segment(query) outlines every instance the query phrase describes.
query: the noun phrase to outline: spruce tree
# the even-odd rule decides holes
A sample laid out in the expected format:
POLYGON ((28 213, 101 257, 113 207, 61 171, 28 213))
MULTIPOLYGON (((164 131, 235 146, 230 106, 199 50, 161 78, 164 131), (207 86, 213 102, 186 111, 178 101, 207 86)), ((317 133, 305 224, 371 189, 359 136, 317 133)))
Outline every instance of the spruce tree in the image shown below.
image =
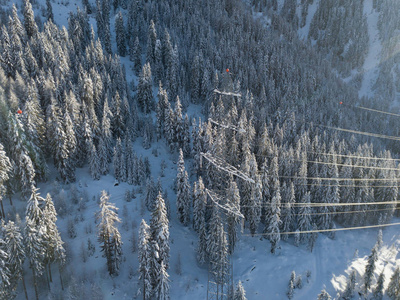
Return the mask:
MULTIPOLYGON (((238 237, 238 228, 240 221, 240 217, 234 214, 229 214, 227 218, 227 232, 229 248, 229 252, 231 255, 234 251, 238 237)), ((235 181, 231 180, 228 188, 227 195, 228 202, 231 208, 236 212, 240 212, 240 197, 239 190, 235 181)))
POLYGON ((0 238, 0 296, 7 296, 7 292, 5 292, 9 289, 10 285, 10 278, 13 274, 11 273, 8 265, 8 261, 9 257, 8 253, 3 250, 5 248, 5 244, 4 240, 0 238))
POLYGON ((138 292, 142 294, 144 299, 151 299, 152 291, 153 293, 152 286, 152 282, 150 266, 150 258, 151 252, 150 254, 151 248, 150 244, 151 242, 151 235, 150 228, 144 220, 142 219, 140 226, 139 233, 138 258, 139 256, 139 277, 140 287, 138 292))
POLYGON ((30 0, 24 0, 24 9, 23 13, 24 17, 24 24, 25 28, 28 38, 34 37, 36 36, 38 32, 38 28, 36 23, 34 19, 34 14, 30 0))
POLYGON ((100 201, 100 210, 97 214, 96 217, 98 221, 98 239, 101 244, 101 251, 103 252, 103 256, 107 258, 107 267, 108 271, 111 276, 118 275, 119 268, 121 256, 122 255, 121 248, 122 246, 121 237, 116 224, 121 222, 118 216, 117 212, 118 208, 113 204, 109 202, 109 196, 106 191, 103 190, 101 194, 100 201))
POLYGON ((187 172, 185 170, 183 155, 182 148, 180 151, 176 181, 177 187, 177 198, 176 202, 178 218, 180 222, 187 226, 189 222, 190 216, 190 208, 191 198, 190 189, 190 185, 187 172))
POLYGON ((9 221, 5 226, 4 231, 4 239, 6 247, 6 252, 8 255, 7 264, 10 271, 10 279, 9 277, 10 284, 10 288, 13 292, 17 289, 18 283, 21 278, 23 282, 24 290, 27 299, 27 293, 24 280, 24 276, 23 267, 25 259, 25 252, 24 248, 23 239, 20 229, 13 221, 9 221))
POLYGON ((374 299, 378 300, 382 300, 384 287, 384 283, 385 279, 384 272, 382 271, 379 276, 378 278, 376 287, 374 289, 373 293, 374 299))
POLYGON ((371 286, 372 281, 372 277, 374 273, 377 260, 378 260, 378 250, 376 246, 375 245, 372 249, 371 253, 368 258, 367 263, 365 270, 364 279, 364 290, 366 294, 371 286))
POLYGON ((240 280, 239 281, 233 297, 233 300, 247 300, 247 298, 245 296, 245 291, 242 284, 240 280))
POLYGON ((392 300, 395 300, 399 298, 400 296, 400 267, 397 267, 394 272, 390 279, 389 285, 388 285, 387 289, 387 293, 388 297, 392 300))
POLYGON ((205 221, 205 215, 207 200, 207 198, 203 181, 200 175, 198 182, 194 182, 193 195, 193 227, 196 232, 199 232, 201 227, 206 225, 204 223, 205 221))
POLYGON ((137 97, 138 107, 139 105, 140 110, 147 114, 148 113, 149 113, 153 105, 152 84, 152 77, 151 68, 149 63, 146 63, 143 67, 139 77, 139 79, 137 97))
POLYGON ((169 267, 170 246, 169 245, 169 222, 167 216, 167 212, 165 204, 160 190, 157 196, 154 209, 152 213, 151 226, 150 224, 151 229, 151 233, 152 239, 158 244, 159 250, 159 255, 158 259, 161 266, 162 262, 166 271, 169 267))
POLYGON ((346 288, 345 289, 342 295, 342 298, 345 300, 349 300, 353 298, 354 294, 355 287, 356 283, 356 275, 355 270, 352 270, 347 280, 346 288))
POLYGON ((325 287, 318 296, 317 300, 330 300, 332 299, 328 292, 325 289, 325 287))
POLYGON ((120 11, 117 16, 115 20, 116 44, 117 43, 118 54, 123 57, 125 57, 126 53, 126 43, 125 30, 123 18, 121 11, 120 11))

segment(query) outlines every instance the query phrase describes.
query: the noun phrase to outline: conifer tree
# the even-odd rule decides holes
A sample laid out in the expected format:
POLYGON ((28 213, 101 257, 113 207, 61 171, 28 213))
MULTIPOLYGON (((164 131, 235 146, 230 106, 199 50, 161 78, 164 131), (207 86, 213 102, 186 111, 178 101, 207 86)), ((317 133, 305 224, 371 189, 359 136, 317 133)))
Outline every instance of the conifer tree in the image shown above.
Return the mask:
MULTIPOLYGON (((302 199, 300 209, 299 207, 298 226, 299 231, 309 231, 311 227, 311 217, 310 212, 311 214, 310 203, 310 192, 306 192, 302 199)), ((304 243, 308 242, 309 236, 307 233, 300 233, 300 243, 304 243)))
POLYGON ((397 300, 400 295, 400 267, 397 267, 391 277, 389 284, 387 288, 387 293, 388 297, 392 300, 397 300))
POLYGON ((378 277, 376 288, 375 286, 373 293, 374 299, 378 300, 382 300, 383 294, 384 284, 385 278, 383 270, 378 277))
POLYGON ((142 112, 149 113, 153 105, 152 86, 152 77, 151 68, 149 63, 146 63, 143 67, 139 77, 139 79, 137 97, 138 105, 142 112))
POLYGON ((328 292, 325 289, 325 287, 318 296, 317 300, 330 300, 332 299, 328 292))
POLYGON ((153 66, 153 65, 155 61, 155 54, 154 52, 156 44, 157 36, 154 21, 152 20, 151 19, 148 31, 147 44, 146 62, 147 61, 149 63, 153 66))
POLYGON ((92 145, 92 149, 89 154, 89 168, 91 176, 94 180, 99 180, 101 172, 100 171, 100 162, 98 153, 96 149, 95 145, 92 145))
POLYGON ((177 199, 176 201, 178 218, 180 222, 187 226, 189 222, 190 216, 190 208, 191 198, 190 189, 190 185, 187 172, 185 170, 183 155, 182 149, 180 149, 180 152, 178 164, 178 171, 176 179, 177 189, 177 199))
POLYGON ((271 212, 270 210, 271 216, 269 221, 269 225, 267 230, 271 244, 271 253, 275 253, 275 251, 278 246, 280 239, 280 231, 279 229, 281 224, 280 215, 281 197, 279 183, 275 183, 276 187, 276 189, 274 189, 274 193, 271 200, 271 212))
POLYGON ((364 276, 364 290, 366 294, 371 286, 372 280, 373 273, 374 274, 376 262, 378 259, 378 250, 376 246, 375 245, 372 249, 371 253, 368 258, 364 276))
POLYGON ((150 266, 151 236, 150 228, 142 218, 140 226, 139 233, 139 244, 138 248, 139 264, 139 278, 140 284, 139 293, 143 294, 143 299, 151 299, 152 291, 153 293, 152 286, 152 282, 150 266))
POLYGON ((131 62, 132 60, 134 64, 133 69, 136 76, 138 76, 139 75, 142 64, 141 63, 141 49, 138 37, 136 37, 134 41, 133 48, 131 49, 130 50, 131 55, 130 56, 131 62))
POLYGON ((288 299, 292 299, 294 295, 295 281, 296 278, 295 271, 292 271, 290 279, 287 290, 286 294, 288 298, 288 299))
POLYGON ((64 265, 66 257, 65 250, 63 246, 64 242, 62 241, 61 236, 56 224, 57 218, 57 214, 50 194, 47 194, 45 201, 45 205, 43 211, 42 225, 45 229, 44 241, 46 246, 46 250, 44 262, 45 262, 45 268, 47 264, 47 266, 49 271, 50 281, 52 281, 51 268, 51 264, 57 262, 59 265, 59 269, 61 273, 61 267, 64 265))
POLYGON ((203 181, 200 175, 198 182, 194 182, 193 195, 193 227, 195 231, 200 232, 200 228, 205 226, 205 212, 206 210, 207 198, 203 181))
POLYGON ((47 20, 53 22, 54 24, 54 18, 52 6, 50 0, 46 0, 46 16, 47 20))
MULTIPOLYGON (((233 214, 229 214, 227 218, 227 232, 229 248, 229 252, 231 255, 234 251, 238 237, 238 226, 240 221, 239 216, 233 214)), ((240 212, 240 197, 239 190, 237 186, 236 182, 231 179, 228 189, 227 195, 228 202, 234 211, 240 212)))
POLYGON ((245 291, 242 284, 240 280, 239 281, 237 285, 237 287, 234 294, 233 300, 247 300, 247 298, 245 296, 245 291))
POLYGON ((107 260, 107 267, 108 271, 111 276, 118 275, 119 267, 122 253, 121 248, 122 246, 121 237, 117 227, 115 223, 120 223, 117 212, 118 208, 113 204, 109 202, 109 196, 106 191, 103 190, 100 199, 100 210, 97 214, 98 226, 98 239, 101 244, 101 251, 103 251, 103 255, 107 260))
POLYGON ((24 17, 24 24, 25 28, 28 38, 34 37, 36 36, 38 32, 38 28, 36 23, 34 19, 34 14, 30 0, 24 0, 24 9, 23 13, 24 17))
POLYGON ((4 240, 0 237, 0 296, 4 296, 6 297, 8 293, 7 292, 10 286, 10 278, 12 275, 9 268, 8 263, 9 256, 8 253, 3 250, 5 248, 5 244, 4 240))
POLYGON ((355 287, 356 281, 356 275, 355 270, 352 270, 347 280, 346 288, 345 289, 343 293, 342 298, 345 300, 349 300, 353 298, 354 294, 355 287))
POLYGON ((158 245, 159 249, 159 253, 158 260, 161 266, 162 262, 166 271, 169 267, 170 246, 169 245, 169 222, 167 216, 167 212, 165 204, 160 191, 157 196, 154 209, 152 213, 151 225, 151 232, 152 238, 158 245))
POLYGON ((1 211, 4 218, 5 216, 4 209, 2 199, 2 195, 4 194, 5 190, 4 183, 8 180, 9 176, 9 172, 11 171, 11 164, 9 158, 7 157, 2 144, 0 142, 0 199, 1 211))
POLYGON ((10 279, 9 277, 11 291, 15 291, 17 287, 19 280, 22 279, 26 298, 27 298, 27 293, 24 280, 24 276, 23 267, 25 259, 25 253, 23 241, 23 238, 21 234, 20 229, 13 221, 8 221, 7 225, 5 225, 4 232, 4 239, 6 247, 5 249, 8 256, 7 263, 10 273, 10 279))
POLYGON ((117 16, 115 20, 116 44, 117 43, 118 54, 123 57, 125 57, 126 53, 126 43, 125 30, 123 18, 121 11, 120 11, 117 16))
POLYGON ((168 300, 170 299, 169 294, 169 289, 170 289, 169 285, 170 279, 169 281, 169 276, 166 270, 167 269, 165 266, 164 261, 161 261, 160 271, 159 276, 158 284, 156 285, 155 290, 156 299, 163 300, 168 300))
POLYGON ((26 255, 29 261, 29 265, 32 271, 36 298, 36 300, 39 300, 38 294, 37 283, 37 279, 43 274, 44 264, 44 259, 43 254, 45 253, 44 248, 44 229, 40 227, 36 224, 35 219, 28 215, 27 215, 25 219, 24 239, 26 255))

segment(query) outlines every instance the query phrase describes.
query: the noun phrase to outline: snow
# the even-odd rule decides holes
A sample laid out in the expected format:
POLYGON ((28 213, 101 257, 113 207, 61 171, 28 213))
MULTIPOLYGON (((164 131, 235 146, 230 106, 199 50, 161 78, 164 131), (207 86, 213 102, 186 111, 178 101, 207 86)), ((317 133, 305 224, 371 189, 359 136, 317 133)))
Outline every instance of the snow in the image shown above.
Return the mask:
MULTIPOLYGON (((139 225, 142 218, 149 222, 150 214, 146 209, 143 216, 141 210, 141 199, 143 195, 138 186, 130 186, 124 182, 114 187, 114 177, 109 174, 96 181, 91 179, 87 168, 77 170, 77 187, 80 192, 86 191, 89 197, 84 210, 79 211, 77 206, 70 205, 70 215, 63 218, 59 217, 57 224, 60 229, 62 237, 71 253, 70 261, 64 273, 65 285, 69 282, 73 273, 79 283, 83 282, 88 292, 92 283, 97 283, 104 294, 105 299, 135 299, 138 285, 138 255, 130 250, 133 231, 138 236, 139 225), (127 231, 119 226, 122 237, 124 258, 119 276, 112 278, 107 274, 106 261, 102 256, 96 236, 95 213, 99 208, 96 197, 102 189, 110 193, 110 202, 115 203, 119 210, 119 215, 122 219, 123 206, 126 205, 130 224, 127 231), (89 237, 96 248, 95 254, 83 262, 80 256, 81 242, 86 243, 89 237), (73 218, 78 237, 70 239, 67 233, 67 220, 73 218), (126 203, 124 199, 125 190, 136 190, 136 199, 126 203), (84 219, 75 221, 74 217, 80 215, 84 219), (92 228, 92 233, 87 233, 88 223, 92 228)), ((250 236, 246 228, 243 234, 239 234, 240 239, 232 259, 234 283, 241 280, 249 300, 266 299, 286 299, 286 290, 292 270, 303 277, 303 286, 301 290, 295 289, 294 299, 314 299, 324 286, 331 296, 335 296, 338 291, 344 290, 348 274, 354 269, 359 279, 363 276, 367 257, 375 243, 378 230, 372 229, 337 232, 335 240, 329 239, 326 235, 320 234, 312 254, 303 246, 297 247, 293 246, 293 238, 280 243, 281 248, 273 255, 269 252, 270 244, 268 240, 250 236), (311 270, 311 281, 307 284, 306 271, 311 270), (358 257, 353 256, 358 249, 358 257)), ((143 138, 138 138, 133 144, 138 156, 149 157, 152 176, 157 180, 162 159, 166 161, 165 177, 160 177, 163 188, 168 192, 168 199, 171 205, 170 237, 171 241, 171 255, 169 272, 171 283, 171 299, 205 300, 207 296, 207 284, 208 276, 207 267, 198 266, 196 260, 197 234, 189 227, 183 227, 176 218, 175 204, 176 196, 173 190, 173 183, 176 176, 176 166, 173 162, 178 156, 170 154, 164 140, 152 144, 151 148, 146 150, 141 146, 143 138), (178 254, 180 254, 182 266, 182 276, 175 272, 178 254), (157 148, 157 157, 152 153, 157 148)), ((372 91, 371 86, 376 78, 381 48, 378 37, 377 23, 378 15, 372 8, 372 0, 364 1, 364 10, 368 17, 368 27, 370 35, 370 46, 368 55, 363 68, 365 72, 360 95, 370 95, 372 91)), ((380 251, 379 259, 373 284, 384 267, 386 277, 385 288, 395 267, 400 265, 400 239, 398 227, 392 226, 383 230, 384 245, 380 251)), ((58 25, 68 27, 68 13, 81 4, 80 0, 52 2, 55 20, 58 25)), ((63 188, 67 195, 71 186, 61 186, 50 182, 39 184, 41 196, 50 191, 54 199, 63 188)), ((299 29, 299 37, 306 39, 310 24, 319 2, 315 1, 310 7, 305 27, 299 29)), ((191 105, 186 109, 190 118, 202 117, 200 105, 191 105)), ((131 72, 129 58, 122 58, 121 62, 126 66, 128 83, 133 80, 137 85, 137 78, 131 72)), ((14 196, 15 210, 23 215, 26 203, 14 196)), ((60 291, 58 276, 54 268, 52 292, 60 291)), ((27 273, 26 278, 28 293, 32 298, 33 288, 31 275, 27 273)), ((40 298, 44 299, 48 289, 41 285, 40 298)), ((24 299, 21 285, 18 299, 24 299)), ((55 178, 56 171, 51 167, 51 178, 55 178)), ((12 211, 7 200, 5 206, 6 211, 12 211)), ((95 25, 93 14, 90 19, 90 23, 95 25)), ((46 1, 39 0, 43 7, 46 1)), ((399 218, 392 221, 399 222, 399 218)))
POLYGON ((361 87, 359 92, 359 96, 370 96, 374 94, 372 88, 375 82, 379 72, 379 66, 382 47, 379 37, 379 31, 377 26, 379 14, 373 7, 373 0, 364 1, 364 13, 367 17, 369 38, 369 47, 367 56, 364 63, 363 70, 364 73, 361 87))
MULTIPOLYGON (((306 23, 304 27, 298 29, 298 35, 300 39, 305 40, 307 39, 309 32, 310 25, 315 13, 316 13, 319 3, 319 2, 320 1, 316 0, 308 7, 308 12, 306 20, 306 23)), ((301 19, 301 16, 299 16, 299 19, 301 19)))

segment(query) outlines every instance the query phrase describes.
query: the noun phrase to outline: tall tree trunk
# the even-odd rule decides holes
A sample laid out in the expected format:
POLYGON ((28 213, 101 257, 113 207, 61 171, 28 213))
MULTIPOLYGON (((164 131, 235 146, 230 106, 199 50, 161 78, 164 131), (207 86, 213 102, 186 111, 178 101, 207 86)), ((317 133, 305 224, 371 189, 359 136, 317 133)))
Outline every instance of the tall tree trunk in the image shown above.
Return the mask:
POLYGON ((11 207, 12 205, 13 207, 12 197, 10 193, 9 199, 11 207))
POLYGON ((35 273, 32 267, 32 271, 33 277, 34 285, 36 300, 39 300, 37 286, 37 281, 35 273))
POLYGON ((3 203, 2 198, 0 197, 1 211, 3 217, 5 220, 5 215, 3 203))
POLYGON ((46 280, 49 291, 50 291, 50 285, 48 271, 46 266, 45 264, 44 271, 44 272, 46 276, 46 280))
POLYGON ((25 282, 24 276, 22 273, 22 277, 21 275, 24 291, 26 299, 27 300, 28 300, 28 296, 25 282))
POLYGON ((50 282, 52 282, 52 277, 51 268, 51 264, 50 263, 48 264, 49 274, 50 282))
POLYGON ((63 291, 64 289, 64 287, 62 277, 62 271, 61 273, 62 269, 60 265, 59 267, 59 273, 60 281, 62 289, 63 291))

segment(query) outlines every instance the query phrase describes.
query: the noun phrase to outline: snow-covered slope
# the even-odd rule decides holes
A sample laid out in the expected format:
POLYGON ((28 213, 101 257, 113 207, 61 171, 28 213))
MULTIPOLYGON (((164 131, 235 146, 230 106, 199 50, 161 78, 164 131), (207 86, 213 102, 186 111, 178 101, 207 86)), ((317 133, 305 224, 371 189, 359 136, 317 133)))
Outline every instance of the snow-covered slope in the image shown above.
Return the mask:
MULTIPOLYGON (((142 299, 137 295, 138 283, 138 265, 137 252, 132 252, 132 244, 137 242, 138 227, 142 218, 148 222, 150 215, 141 202, 144 196, 144 190, 138 186, 130 186, 123 182, 115 187, 113 175, 102 176, 99 181, 94 181, 90 178, 88 169, 78 169, 76 184, 64 186, 50 182, 40 184, 42 196, 49 192, 56 198, 63 194, 60 189, 64 189, 68 198, 74 185, 83 199, 80 205, 68 205, 69 216, 60 216, 57 224, 67 245, 70 261, 64 273, 66 286, 71 286, 66 293, 77 290, 81 299, 90 298, 95 288, 106 299, 142 299), (105 260, 102 256, 96 237, 95 213, 98 209, 97 196, 103 189, 110 193, 110 201, 116 204, 123 222, 120 227, 124 244, 123 249, 124 257, 120 275, 112 278, 107 273, 105 260), (89 238, 96 248, 94 254, 83 259, 82 248, 86 247, 89 238), (135 189, 136 198, 127 203, 124 198, 125 191, 135 189), (76 238, 69 237, 69 222, 76 231, 76 238)), ((363 275, 367 257, 376 241, 377 229, 338 232, 334 241, 326 235, 320 234, 313 252, 308 251, 305 246, 295 247, 291 237, 288 242, 281 242, 281 247, 275 255, 271 254, 269 241, 263 238, 250 236, 246 228, 240 236, 240 240, 232 258, 234 283, 241 280, 246 291, 248 299, 286 299, 286 289, 292 270, 303 277, 303 288, 295 290, 294 299, 315 299, 317 294, 326 286, 326 290, 333 296, 344 289, 347 276, 353 268, 360 279, 363 275), (311 270, 311 277, 307 279, 306 272, 311 270)), ((176 157, 170 154, 163 140, 153 143, 151 149, 145 150, 142 146, 142 139, 138 138, 133 145, 137 154, 149 158, 152 176, 156 181, 160 174, 160 166, 163 159, 166 163, 165 177, 160 177, 163 190, 167 191, 172 210, 170 226, 171 248, 171 266, 169 270, 171 285, 171 299, 181 299, 202 300, 207 298, 208 269, 197 265, 196 257, 197 236, 190 227, 183 227, 176 218, 175 202, 176 196, 172 186, 176 175, 176 157), (178 256, 181 260, 181 273, 178 264, 178 256)), ((370 50, 364 66, 365 74, 359 95, 370 95, 378 64, 380 47, 376 26, 377 15, 365 0, 365 12, 370 14, 368 20, 370 35, 370 50)), ((383 229, 383 247, 373 283, 384 266, 386 278, 389 279, 396 265, 400 265, 399 251, 400 247, 398 228, 394 226, 383 229)), ((67 26, 68 13, 82 4, 79 0, 52 2, 55 21, 59 26, 67 26)), ((40 287, 40 298, 44 300, 49 293, 56 299, 58 293, 62 293, 58 279, 54 278, 50 293, 45 285, 40 287)), ((310 24, 318 2, 309 7, 306 26, 299 30, 299 35, 303 38, 307 37, 310 24)), ((128 81, 137 80, 130 70, 131 61, 125 58, 120 61, 126 66, 128 81)), ((199 106, 189 105, 188 112, 190 118, 201 116, 199 106)), ((23 215, 26 203, 14 198, 16 211, 23 215)), ((28 283, 28 293, 33 296, 33 287, 28 283)), ((24 299, 21 286, 18 299, 24 299)), ((94 15, 92 15, 89 22, 95 26, 94 15)), ((37 0, 40 5, 45 5, 45 0, 37 0)), ((30 274, 27 274, 26 281, 31 282, 30 274)))

